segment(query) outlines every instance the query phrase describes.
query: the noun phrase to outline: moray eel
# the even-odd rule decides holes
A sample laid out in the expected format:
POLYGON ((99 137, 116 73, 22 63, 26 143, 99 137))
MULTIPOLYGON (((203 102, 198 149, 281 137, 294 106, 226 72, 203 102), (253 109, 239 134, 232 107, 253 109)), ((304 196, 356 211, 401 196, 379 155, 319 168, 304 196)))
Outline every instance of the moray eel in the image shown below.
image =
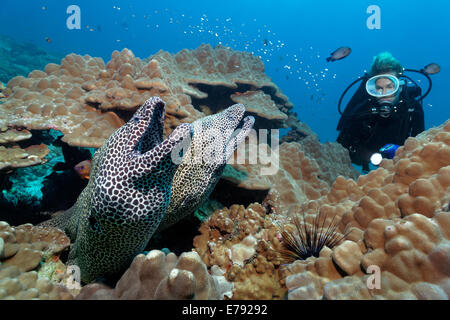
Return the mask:
POLYGON ((180 124, 167 139, 163 141, 164 102, 157 96, 148 100, 138 109, 130 120, 113 134, 95 154, 92 162, 91 177, 87 186, 82 192, 74 206, 63 214, 44 224, 56 226, 66 231, 74 244, 69 256, 69 264, 77 265, 81 270, 81 282, 88 283, 100 278, 114 277, 129 266, 135 256, 142 252, 163 218, 170 201, 172 180, 178 165, 172 159, 173 149, 185 139, 190 140, 192 129, 191 124, 180 124))
POLYGON ((202 118, 192 123, 194 133, 190 144, 175 174, 172 185, 172 195, 169 206, 158 230, 162 231, 192 213, 207 199, 221 177, 227 161, 234 152, 239 144, 245 139, 252 129, 255 120, 251 115, 243 119, 243 124, 241 130, 236 130, 244 115, 245 111, 245 107, 241 104, 236 104, 219 113, 202 118))

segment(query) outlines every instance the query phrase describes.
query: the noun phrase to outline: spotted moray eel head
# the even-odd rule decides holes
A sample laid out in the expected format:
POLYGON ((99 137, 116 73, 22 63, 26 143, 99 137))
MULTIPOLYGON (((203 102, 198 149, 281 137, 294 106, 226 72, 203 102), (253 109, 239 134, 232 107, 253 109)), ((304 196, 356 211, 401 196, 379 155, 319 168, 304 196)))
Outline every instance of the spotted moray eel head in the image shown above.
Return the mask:
POLYGON ((215 150, 221 152, 221 164, 224 164, 234 151, 239 143, 243 141, 253 127, 255 119, 251 116, 248 116, 243 119, 245 108, 243 104, 236 104, 231 106, 219 113, 199 119, 193 123, 194 136, 193 137, 192 144, 197 146, 201 143, 201 148, 197 149, 204 151, 214 147, 215 150), (242 128, 238 129, 237 128, 242 122, 242 128))
POLYGON ((94 184, 93 215, 100 222, 122 225, 127 224, 124 222, 138 223, 143 220, 152 220, 156 226, 167 207, 171 192, 171 181, 178 165, 172 161, 171 154, 172 150, 186 138, 191 136, 191 124, 181 124, 163 142, 164 102, 158 97, 153 97, 144 103, 130 120, 110 137, 102 148, 97 171, 92 183, 94 184))

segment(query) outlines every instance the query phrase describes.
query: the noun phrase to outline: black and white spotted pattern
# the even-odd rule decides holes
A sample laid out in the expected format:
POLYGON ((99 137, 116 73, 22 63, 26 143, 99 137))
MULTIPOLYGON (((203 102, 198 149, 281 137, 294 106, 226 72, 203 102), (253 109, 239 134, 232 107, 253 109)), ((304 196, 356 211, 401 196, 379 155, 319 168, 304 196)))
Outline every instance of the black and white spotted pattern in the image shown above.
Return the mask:
POLYGON ((236 130, 244 115, 245 111, 245 107, 241 104, 235 104, 222 112, 199 119, 192 124, 194 132, 191 142, 182 162, 178 168, 173 179, 171 200, 165 216, 161 223, 159 230, 163 230, 172 225, 193 212, 207 199, 220 179, 227 161, 234 152, 239 144, 247 137, 253 127, 254 119, 251 115, 245 118, 241 129, 236 130))
POLYGON ((171 193, 171 185, 177 166, 171 159, 171 153, 175 146, 191 136, 192 129, 190 124, 183 124, 177 127, 167 139, 163 141, 164 102, 159 97, 153 97, 137 110, 132 119, 114 133, 96 153, 93 159, 90 182, 80 195, 76 204, 64 214, 66 220, 65 229, 74 242, 69 258, 70 263, 78 265, 81 270, 81 280, 86 283, 91 282, 97 278, 115 275, 129 266, 133 258, 144 249, 160 222, 169 204, 171 193))

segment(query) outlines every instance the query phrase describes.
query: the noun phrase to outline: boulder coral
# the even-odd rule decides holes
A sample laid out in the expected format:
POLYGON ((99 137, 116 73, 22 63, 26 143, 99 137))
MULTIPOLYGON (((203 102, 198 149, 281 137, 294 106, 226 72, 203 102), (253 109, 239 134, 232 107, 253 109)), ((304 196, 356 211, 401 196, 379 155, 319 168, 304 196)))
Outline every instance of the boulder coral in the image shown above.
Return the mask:
POLYGON ((114 289, 98 284, 90 284, 84 287, 76 299, 82 300, 89 299, 99 299, 104 300, 108 299, 159 300, 183 300, 187 299, 202 300, 215 300, 220 299, 221 287, 220 283, 214 277, 209 274, 205 265, 196 252, 185 252, 178 257, 172 253, 165 255, 162 251, 156 250, 152 250, 147 255, 139 254, 133 261, 130 267, 123 275, 117 283, 114 289))

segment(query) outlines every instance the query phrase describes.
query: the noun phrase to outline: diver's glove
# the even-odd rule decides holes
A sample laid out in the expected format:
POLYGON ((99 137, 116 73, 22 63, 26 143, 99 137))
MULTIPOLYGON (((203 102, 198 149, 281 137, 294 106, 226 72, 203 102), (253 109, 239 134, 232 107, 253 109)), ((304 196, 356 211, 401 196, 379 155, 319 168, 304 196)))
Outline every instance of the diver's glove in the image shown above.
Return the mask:
POLYGON ((374 165, 379 165, 381 162, 383 158, 392 159, 394 158, 396 152, 399 147, 399 145, 393 144, 387 144, 380 148, 378 153, 374 153, 370 158, 371 163, 374 165))

